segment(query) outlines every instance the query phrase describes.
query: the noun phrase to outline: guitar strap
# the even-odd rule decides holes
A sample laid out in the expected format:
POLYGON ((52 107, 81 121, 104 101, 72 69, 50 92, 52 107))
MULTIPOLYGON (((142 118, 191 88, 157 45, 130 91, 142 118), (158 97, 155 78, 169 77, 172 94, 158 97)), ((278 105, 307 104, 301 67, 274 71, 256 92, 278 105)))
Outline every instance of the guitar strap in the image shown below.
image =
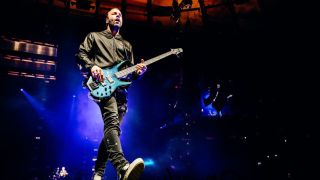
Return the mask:
POLYGON ((125 53, 126 56, 126 60, 129 60, 128 54, 126 48, 126 46, 123 40, 122 42, 125 53))
MULTIPOLYGON (((127 46, 129 50, 130 49, 127 44, 126 44, 124 40, 122 40, 123 47, 125 52, 125 57, 126 55, 125 59, 129 62, 129 66, 133 66, 134 64, 131 63, 131 57, 130 59, 127 51, 127 46)), ((132 57, 132 53, 131 51, 131 55, 132 57)))

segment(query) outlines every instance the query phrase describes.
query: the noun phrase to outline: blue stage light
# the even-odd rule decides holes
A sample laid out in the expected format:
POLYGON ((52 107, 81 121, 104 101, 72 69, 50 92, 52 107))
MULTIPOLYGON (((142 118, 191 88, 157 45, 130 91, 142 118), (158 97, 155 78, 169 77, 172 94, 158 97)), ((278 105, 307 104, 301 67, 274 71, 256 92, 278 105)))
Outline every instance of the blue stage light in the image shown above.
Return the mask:
POLYGON ((144 163, 146 167, 147 166, 154 166, 155 164, 153 160, 151 159, 146 159, 144 163))

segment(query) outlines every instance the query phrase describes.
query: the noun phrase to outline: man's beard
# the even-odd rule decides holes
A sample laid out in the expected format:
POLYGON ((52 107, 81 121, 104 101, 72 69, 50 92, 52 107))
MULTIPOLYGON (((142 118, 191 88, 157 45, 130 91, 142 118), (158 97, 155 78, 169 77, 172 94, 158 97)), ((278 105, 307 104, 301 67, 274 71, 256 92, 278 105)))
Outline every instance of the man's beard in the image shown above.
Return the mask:
POLYGON ((121 21, 118 21, 117 23, 115 19, 112 24, 115 28, 116 25, 119 29, 120 27, 121 29, 122 23, 121 21))

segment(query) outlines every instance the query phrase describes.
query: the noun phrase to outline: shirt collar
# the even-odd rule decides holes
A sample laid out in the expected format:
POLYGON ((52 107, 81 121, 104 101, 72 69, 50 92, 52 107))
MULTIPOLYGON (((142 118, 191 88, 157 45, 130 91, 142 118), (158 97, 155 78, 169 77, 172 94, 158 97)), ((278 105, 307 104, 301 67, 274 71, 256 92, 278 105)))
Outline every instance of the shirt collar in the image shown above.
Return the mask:
MULTIPOLYGON (((101 32, 106 36, 106 37, 110 39, 114 37, 112 35, 110 31, 109 33, 107 30, 105 30, 101 32)), ((115 37, 115 39, 122 40, 123 39, 122 36, 118 33, 115 37)))

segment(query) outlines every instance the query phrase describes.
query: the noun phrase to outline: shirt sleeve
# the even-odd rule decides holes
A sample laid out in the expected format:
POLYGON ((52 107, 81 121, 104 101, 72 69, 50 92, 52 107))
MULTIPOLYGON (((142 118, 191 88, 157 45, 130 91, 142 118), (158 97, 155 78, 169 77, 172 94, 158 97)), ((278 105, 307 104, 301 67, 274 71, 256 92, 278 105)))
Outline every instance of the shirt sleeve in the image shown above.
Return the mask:
POLYGON ((94 39, 94 37, 92 33, 89 33, 85 38, 83 42, 80 45, 77 56, 77 63, 80 67, 85 68, 80 70, 88 71, 95 65, 91 59, 92 59, 92 51, 94 39))

